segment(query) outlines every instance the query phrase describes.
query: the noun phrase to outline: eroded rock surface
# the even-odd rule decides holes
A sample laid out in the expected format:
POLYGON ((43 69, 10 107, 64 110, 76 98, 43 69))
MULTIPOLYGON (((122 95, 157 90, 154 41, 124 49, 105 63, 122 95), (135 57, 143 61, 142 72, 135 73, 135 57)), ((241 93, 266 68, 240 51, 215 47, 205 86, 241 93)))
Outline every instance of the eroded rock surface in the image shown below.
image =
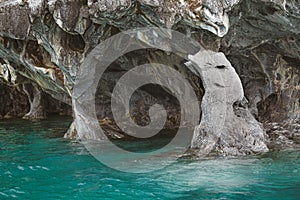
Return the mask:
POLYGON ((269 151, 265 143, 266 140, 262 126, 250 113, 247 108, 246 102, 243 102, 244 98, 244 93, 241 81, 235 70, 227 59, 223 53, 217 53, 210 51, 201 51, 194 55, 190 55, 189 58, 192 63, 188 66, 193 69, 193 71, 198 72, 202 80, 205 92, 202 102, 202 119, 199 126, 195 130, 193 139, 190 147, 198 150, 199 155, 206 155, 212 152, 217 152, 226 155, 237 155, 269 151))
POLYGON ((29 101, 28 103, 27 98, 26 93, 22 92, 22 86, 18 86, 12 87, 13 86, 8 86, 0 81, 0 112, 1 118, 2 118, 23 117, 29 110, 29 101))
POLYGON ((264 126, 270 136, 269 144, 270 148, 286 146, 299 146, 299 131, 298 127, 299 123, 300 73, 300 35, 300 12, 299 14, 300 6, 299 1, 290 0, 288 1, 267 1, 251 0, 249 1, 241 1, 239 6, 233 8, 230 14, 231 28, 227 35, 222 39, 221 50, 225 53, 232 64, 236 69, 242 81, 251 112, 264 126))
MULTIPOLYGON (((217 131, 202 125, 213 120, 208 116, 214 116, 208 108, 212 105, 206 99, 221 99, 224 85, 218 81, 213 84, 207 79, 213 72, 202 77, 203 84, 184 64, 188 59, 179 59, 158 51, 138 52, 119 58, 106 73, 102 80, 98 92, 98 117, 105 126, 111 127, 109 133, 117 138, 122 137, 122 133, 115 134, 116 128, 111 117, 108 98, 115 83, 132 65, 148 62, 168 63, 187 77, 196 91, 200 102, 206 89, 205 101, 202 105, 202 120, 196 133, 206 130, 212 131, 212 139, 202 134, 195 135, 196 139, 192 146, 207 151, 217 151, 226 154, 244 154, 265 151, 264 141, 271 148, 299 145, 300 89, 300 51, 300 3, 296 0, 164 0, 107 0, 99 1, 31 0, 17 1, 0 0, 0 62, 1 96, 0 117, 22 117, 29 112, 28 116, 45 117, 45 110, 35 102, 43 102, 61 112, 68 112, 68 105, 72 105, 72 92, 80 65, 91 50, 103 40, 124 30, 132 28, 150 26, 162 26, 182 32, 195 39, 206 49, 223 52, 230 62, 223 67, 212 69, 218 71, 228 69, 232 72, 229 79, 224 79, 225 83, 232 86, 227 92, 234 95, 223 102, 213 102, 215 108, 224 108, 228 116, 224 123, 225 129, 220 131, 220 126, 217 131), (45 100, 40 101, 31 94, 28 100, 27 90, 23 88, 24 84, 35 84, 45 100), (7 102, 18 95, 19 103, 7 102), (265 141, 264 130, 269 134, 269 139, 265 141), (263 122, 264 128, 256 121, 263 122), (233 73, 233 67, 238 74, 233 73), (206 139, 213 142, 206 143, 206 139), (235 125, 235 131, 231 133, 235 125), (220 138, 216 143, 216 138, 220 138)), ((142 125, 150 122, 145 110, 156 101, 164 101, 170 113, 167 128, 175 127, 179 116, 176 101, 166 99, 164 93, 153 94, 151 87, 139 91, 140 97, 135 98, 135 106, 131 111, 142 125)), ((74 124, 67 137, 78 138, 74 124)), ((215 116, 217 121, 223 116, 215 116)), ((219 58, 221 54, 213 54, 219 58)))

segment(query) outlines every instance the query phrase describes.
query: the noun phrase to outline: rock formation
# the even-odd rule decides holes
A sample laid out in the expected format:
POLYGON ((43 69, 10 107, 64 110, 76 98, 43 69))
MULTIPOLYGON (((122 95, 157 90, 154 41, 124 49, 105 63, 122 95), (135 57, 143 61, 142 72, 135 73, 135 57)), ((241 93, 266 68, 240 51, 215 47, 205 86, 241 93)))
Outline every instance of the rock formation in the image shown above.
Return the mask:
POLYGON ((205 92, 203 97, 201 106, 202 110, 202 119, 199 126, 195 128, 194 136, 192 141, 191 148, 199 149, 199 155, 206 155, 212 152, 217 152, 226 155, 233 155, 248 154, 260 152, 266 152, 268 149, 265 143, 266 140, 262 126, 249 112, 246 104, 242 84, 239 77, 234 69, 223 53, 217 53, 210 51, 201 51, 196 54, 188 56, 191 62, 188 67, 192 67, 194 71, 198 72, 203 84, 205 92))
POLYGON ((299 144, 299 80, 299 66, 300 64, 299 55, 300 36, 299 12, 300 6, 299 1, 254 1, 241 1, 238 7, 234 7, 230 12, 231 27, 229 33, 222 39, 220 51, 223 51, 237 71, 242 81, 251 112, 258 120, 262 122, 270 138, 268 143, 271 148, 283 146, 293 146, 299 144))
MULTIPOLYGON (((203 61, 207 55, 192 56, 183 58, 157 50, 149 50, 129 53, 117 59, 106 71, 97 90, 97 115, 112 137, 123 137, 123 133, 115 126, 110 108, 110 97, 116 81, 134 65, 150 62, 166 63, 179 71, 189 80, 195 90, 202 109, 202 118, 199 126, 195 131, 192 147, 199 148, 207 153, 214 151, 228 155, 253 153, 267 151, 267 146, 273 148, 298 145, 300 141, 299 119, 300 115, 300 10, 300 3, 296 0, 134 0, 104 0, 98 1, 84 0, 23 0, 0 0, 0 117, 44 118, 49 111, 49 106, 54 106, 56 111, 68 110, 72 103, 74 84, 82 63, 91 50, 104 40, 122 31, 132 28, 152 26, 161 26, 179 31, 196 40, 206 49, 224 53, 227 59, 221 53, 211 53, 216 59, 211 72, 204 73, 203 68, 208 67, 203 61), (226 71, 224 82, 213 82, 208 77, 213 75, 215 71, 226 71), (211 130, 209 123, 217 121, 222 117, 222 112, 226 113, 223 129, 217 126, 217 130, 211 130), (211 103, 210 100, 220 98, 224 87, 229 97, 226 101, 211 103), (227 61, 225 66, 216 64, 219 59, 227 61), (202 80, 190 70, 198 66, 197 71, 202 80), (215 108, 220 108, 218 116, 213 113, 215 108), (192 65, 185 66, 186 61, 191 61, 192 65), (213 132, 208 137, 206 131, 213 132)), ((144 125, 150 121, 146 111, 155 102, 164 102, 169 114, 164 128, 170 129, 179 126, 178 102, 165 92, 158 92, 149 85, 137 91, 134 105, 131 111, 137 123, 144 125)), ((66 136, 81 139, 76 133, 76 127, 74 123, 66 136)))

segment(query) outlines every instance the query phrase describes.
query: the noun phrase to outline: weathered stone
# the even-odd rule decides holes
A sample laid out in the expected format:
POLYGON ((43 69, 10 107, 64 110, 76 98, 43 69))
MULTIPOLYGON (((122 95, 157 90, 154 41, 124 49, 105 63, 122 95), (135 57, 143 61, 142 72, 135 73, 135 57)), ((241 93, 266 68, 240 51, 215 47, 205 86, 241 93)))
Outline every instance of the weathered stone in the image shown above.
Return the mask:
POLYGON ((75 121, 74 123, 73 121, 69 128, 67 132, 66 132, 64 136, 65 138, 74 139, 79 136, 77 136, 77 130, 75 121))
POLYGON ((16 39, 24 39, 28 37, 31 26, 29 19, 29 16, 30 12, 25 6, 21 4, 21 5, 16 2, 10 3, 10 1, 3 1, 5 2, 0 2, 0 35, 3 36, 7 36, 16 39))
POLYGON ((28 85, 24 84, 23 85, 23 90, 27 96, 30 104, 30 109, 28 113, 23 116, 24 119, 45 119, 46 117, 45 109, 43 104, 42 93, 41 89, 34 83, 29 84, 30 88, 29 90, 28 85))
MULTIPOLYGON (((160 0, 108 0, 98 1, 32 0, 16 1, 0 0, 0 69, 1 91, 5 93, 1 98, 0 114, 5 117, 22 116, 30 109, 25 93, 20 89, 20 84, 35 82, 43 93, 47 93, 59 101, 71 105, 72 94, 75 79, 82 63, 88 53, 103 40, 123 30, 139 27, 149 26, 162 26, 183 32, 197 40, 204 48, 223 52, 236 70, 244 88, 245 95, 238 80, 232 87, 236 93, 227 105, 216 102, 214 106, 218 108, 226 108, 227 117, 225 121, 224 135, 204 123, 208 118, 209 114, 203 115, 201 124, 195 134, 201 132, 211 134, 211 138, 199 134, 195 136, 199 141, 191 146, 203 148, 202 152, 217 151, 226 154, 241 154, 254 152, 265 151, 263 130, 259 123, 253 119, 253 116, 264 125, 270 138, 269 147, 277 146, 281 148, 285 146, 293 146, 299 144, 299 122, 300 74, 299 70, 300 56, 300 3, 295 0, 218 0, 170 0, 166 1, 160 0), (7 102, 20 95, 20 105, 7 102), (248 101, 249 112, 245 106, 244 95, 248 101), (269 126, 273 123, 278 123, 278 128, 269 126), (4 83, 13 87, 8 90, 4 83), (230 132, 236 126, 235 134, 230 132), (205 139, 212 141, 205 145, 205 139), (216 143, 216 138, 220 138, 216 143)), ((99 104, 98 109, 99 119, 111 119, 107 98, 111 93, 111 89, 118 78, 127 70, 142 60, 151 60, 162 62, 170 62, 184 74, 189 74, 187 77, 197 90, 200 104, 203 94, 203 87, 200 80, 191 75, 190 71, 182 64, 187 60, 181 59, 168 58, 164 53, 135 53, 140 60, 131 55, 127 55, 117 60, 102 80, 99 90, 99 104), (100 101, 105 102, 100 106, 100 101)), ((168 123, 168 127, 176 126, 178 115, 175 102, 168 101, 167 105, 173 118, 168 123)), ((137 120, 146 125, 148 119, 144 112, 138 112, 145 109, 150 105, 144 104, 132 109, 137 115, 137 120)), ((140 93, 151 104, 154 100, 166 98, 160 92, 157 99, 145 90, 140 93)), ((222 91, 222 84, 213 85, 213 91, 222 91)), ((59 106, 53 110, 62 110, 64 106, 59 106)), ((217 96, 207 99, 213 99, 221 95, 217 92, 217 96)), ((213 70, 222 71, 221 67, 213 70)), ((48 101, 47 105, 56 103, 48 101)), ((230 77, 239 78, 235 74, 230 77)), ((46 102, 51 97, 45 97, 46 102)), ((206 90, 211 87, 204 86, 206 90)), ((206 107, 205 101, 202 107, 206 107)))
POLYGON ((206 155, 214 151, 217 151, 222 154, 227 155, 235 155, 255 153, 268 151, 263 129, 260 123, 255 120, 242 102, 244 97, 243 87, 239 77, 230 63, 226 58, 223 53, 217 53, 210 51, 201 51, 196 54, 188 56, 192 63, 188 65, 193 71, 198 72, 202 80, 205 92, 203 97, 201 106, 202 110, 202 115, 200 124, 195 130, 193 139, 191 144, 191 148, 198 149, 200 155, 206 155))
MULTIPOLYGON (((233 8, 229 13, 231 23, 231 27, 228 33, 222 40, 221 50, 224 51, 230 61, 237 71, 244 85, 245 95, 249 101, 249 107, 253 115, 264 124, 270 137, 269 147, 279 146, 274 144, 284 140, 275 141, 274 137, 273 130, 269 130, 269 123, 280 123, 277 125, 291 133, 297 133, 297 130, 292 126, 298 123, 300 108, 299 110, 300 87, 299 89, 300 79, 299 65, 300 61, 300 39, 299 35, 300 31, 300 14, 299 16, 300 4, 296 1, 263 1, 253 0, 249 1, 241 1, 239 5, 233 8)), ((287 135, 281 132, 280 135, 287 135)))
POLYGON ((27 96, 23 93, 21 87, 19 86, 7 86, 7 84, 3 83, 2 84, 0 80, 0 114, 3 118, 20 117, 21 117, 27 113, 28 111, 29 104, 27 100, 27 96))

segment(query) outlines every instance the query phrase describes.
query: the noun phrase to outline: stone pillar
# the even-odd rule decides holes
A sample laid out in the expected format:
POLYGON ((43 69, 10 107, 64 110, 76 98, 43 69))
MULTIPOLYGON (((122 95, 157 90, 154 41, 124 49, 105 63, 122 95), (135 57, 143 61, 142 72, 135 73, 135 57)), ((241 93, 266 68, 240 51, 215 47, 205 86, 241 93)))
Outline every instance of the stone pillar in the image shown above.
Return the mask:
POLYGON ((241 155, 269 151, 265 143, 265 135, 262 125, 252 116, 247 107, 247 103, 244 97, 244 93, 241 81, 235 70, 227 59, 223 53, 218 53, 211 51, 201 51, 194 55, 189 55, 190 62, 187 64, 190 69, 201 77, 205 91, 201 105, 202 111, 202 115, 200 125, 195 128, 194 135, 191 144, 191 148, 196 150, 196 153, 200 155, 206 155, 210 153, 215 153, 225 155, 241 155))
POLYGON ((45 113, 42 97, 42 91, 37 84, 33 83, 29 84, 23 84, 23 90, 28 97, 28 100, 30 104, 30 111, 22 117, 25 119, 45 119, 46 117, 46 111, 45 113))

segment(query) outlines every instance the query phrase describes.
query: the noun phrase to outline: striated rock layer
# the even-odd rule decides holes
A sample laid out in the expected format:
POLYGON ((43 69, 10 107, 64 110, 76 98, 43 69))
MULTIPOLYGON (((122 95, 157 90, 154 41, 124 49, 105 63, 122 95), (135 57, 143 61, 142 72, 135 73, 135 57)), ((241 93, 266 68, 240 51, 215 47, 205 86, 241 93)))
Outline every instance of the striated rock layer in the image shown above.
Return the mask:
POLYGON ((239 5, 230 11, 231 28, 227 35, 222 39, 221 49, 228 57, 232 64, 236 69, 242 80, 246 96, 249 102, 249 107, 252 113, 258 120, 262 122, 270 138, 269 145, 271 148, 285 146, 294 146, 299 144, 299 116, 300 109, 299 105, 300 93, 299 87, 300 79, 300 59, 299 55, 300 51, 300 12, 299 14, 300 5, 299 1, 262 1, 252 1, 241 1, 239 5))
MULTIPOLYGON (((110 107, 110 97, 116 81, 134 65, 152 62, 168 64, 181 73, 192 85, 199 100, 202 112, 200 125, 196 128, 191 147, 200 149, 200 153, 209 153, 215 151, 225 155, 232 155, 264 152, 271 148, 279 148, 300 145, 300 56, 300 3, 296 0, 137 0, 103 0, 99 1, 33 0, 16 1, 0 0, 0 117, 45 118, 50 111, 66 112, 72 104, 74 84, 82 63, 90 51, 102 41, 124 30, 132 28, 152 26, 161 26, 174 29, 196 40, 206 49, 224 53, 227 59, 220 53, 199 54, 183 58, 154 49, 129 53, 117 59, 105 72, 100 81, 96 99, 97 116, 110 136, 116 138, 124 137, 124 133, 115 125, 110 107), (210 56, 218 67, 204 73, 203 68, 207 67, 203 61, 210 56), (215 70, 221 71, 225 78, 223 82, 211 82, 215 70), (227 94, 233 95, 224 101, 221 97, 224 86, 227 94), (217 124, 220 117, 225 120, 221 128, 217 124), (225 61, 225 65, 216 64, 219 60, 225 61), (191 65, 185 65, 186 61, 191 61, 191 65), (226 117, 222 116, 222 108, 225 113, 226 117), (217 112, 219 116, 213 113, 218 108, 217 112), (211 128, 210 123, 215 123, 211 128)), ((146 86, 138 90, 133 99, 131 113, 138 125, 147 125, 150 119, 147 112, 150 106, 158 102, 163 103, 168 112, 165 129, 175 129, 179 126, 180 116, 178 101, 170 96, 167 90, 153 86, 146 86)), ((96 137, 84 137, 76 134, 76 126, 74 122, 65 137, 84 139, 100 139, 96 137)))

